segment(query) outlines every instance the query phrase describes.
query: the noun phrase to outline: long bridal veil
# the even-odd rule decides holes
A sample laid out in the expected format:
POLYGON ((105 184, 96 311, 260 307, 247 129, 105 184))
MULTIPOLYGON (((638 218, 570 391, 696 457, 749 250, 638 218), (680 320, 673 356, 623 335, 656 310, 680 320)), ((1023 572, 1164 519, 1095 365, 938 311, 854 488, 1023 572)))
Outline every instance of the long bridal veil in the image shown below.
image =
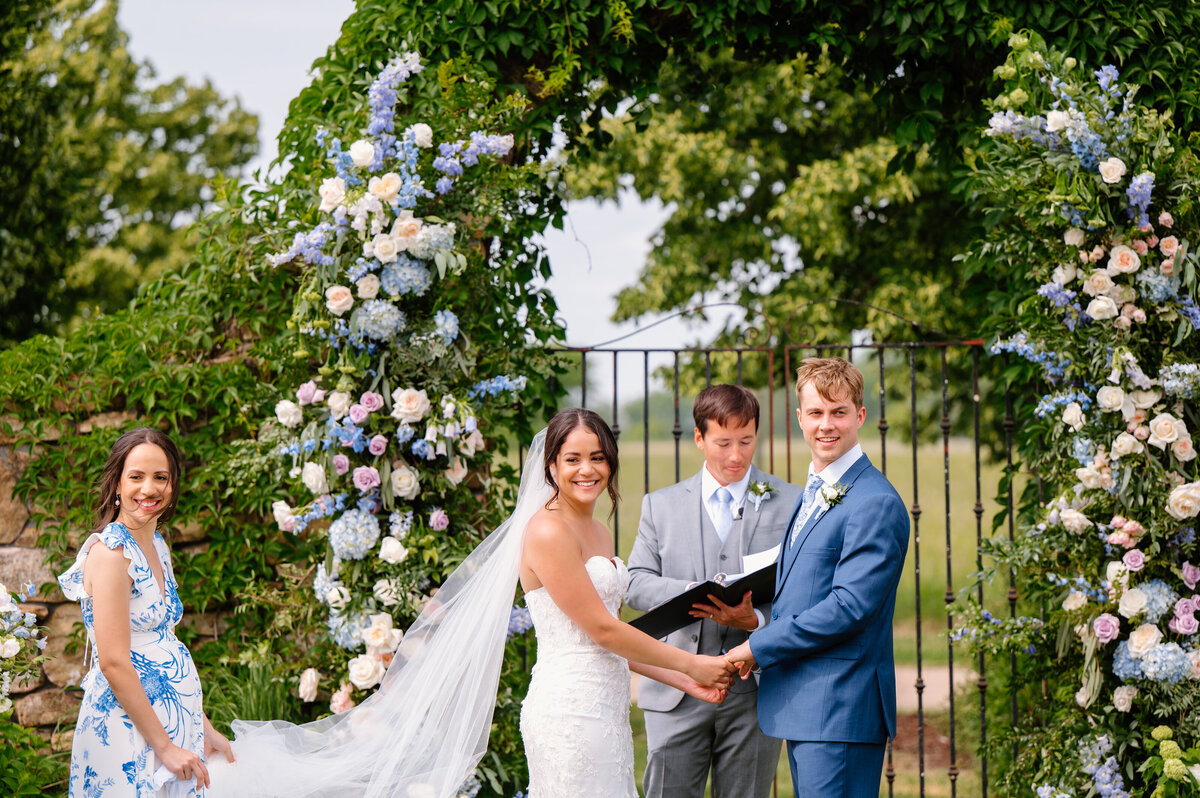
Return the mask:
POLYGON ((454 796, 486 752, 526 525, 553 494, 543 475, 544 430, 537 435, 527 455, 514 512, 476 548, 448 578, 406 634, 376 694, 348 712, 303 725, 278 721, 233 723, 235 763, 210 762, 210 798, 341 796, 413 798, 446 798, 454 796))

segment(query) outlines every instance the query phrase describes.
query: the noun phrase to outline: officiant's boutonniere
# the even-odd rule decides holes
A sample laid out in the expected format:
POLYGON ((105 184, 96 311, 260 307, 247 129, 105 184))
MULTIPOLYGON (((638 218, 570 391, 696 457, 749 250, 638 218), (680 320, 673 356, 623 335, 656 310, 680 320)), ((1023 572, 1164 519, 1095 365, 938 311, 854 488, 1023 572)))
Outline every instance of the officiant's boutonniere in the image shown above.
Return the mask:
POLYGON ((841 502, 849 488, 849 486, 837 481, 834 485, 825 485, 820 490, 823 499, 827 506, 831 508, 841 502))
POLYGON ((778 492, 775 488, 765 481, 750 483, 748 490, 752 503, 753 501, 755 512, 759 511, 762 503, 770 498, 773 493, 778 492))

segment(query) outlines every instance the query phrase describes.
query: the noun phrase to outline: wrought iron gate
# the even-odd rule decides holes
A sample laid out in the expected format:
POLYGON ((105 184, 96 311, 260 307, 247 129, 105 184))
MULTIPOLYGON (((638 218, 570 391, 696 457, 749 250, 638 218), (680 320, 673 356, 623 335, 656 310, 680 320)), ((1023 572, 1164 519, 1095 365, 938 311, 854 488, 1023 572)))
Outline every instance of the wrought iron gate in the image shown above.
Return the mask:
MULTIPOLYGON (((750 383, 764 407, 756 465, 789 481, 805 481, 793 472, 807 465, 807 448, 793 445, 792 421, 795 397, 786 377, 805 356, 841 355, 855 362, 868 380, 868 422, 863 429, 863 448, 908 502, 913 530, 897 607, 898 675, 898 692, 910 699, 895 741, 888 746, 885 773, 888 795, 925 795, 928 786, 957 797, 960 779, 965 795, 988 795, 988 761, 980 746, 989 729, 987 663, 984 657, 957 663, 954 643, 936 631, 953 629, 954 619, 948 608, 966 581, 965 572, 982 570, 986 513, 1007 510, 1007 535, 1013 536, 1013 480, 999 493, 1000 476, 1013 471, 1011 399, 1000 389, 985 396, 988 382, 981 373, 983 340, 895 343, 771 343, 760 345, 678 348, 615 346, 626 339, 595 346, 558 349, 577 364, 580 386, 570 400, 601 413, 610 423, 620 445, 625 510, 611 516, 617 553, 626 553, 636 535, 636 514, 642 495, 691 475, 701 460, 690 448, 692 422, 687 411, 688 397, 712 382, 750 383), (937 491, 939 475, 941 492, 938 522, 921 503, 921 497, 937 491), (640 493, 635 491, 627 465, 641 463, 640 493), (979 706, 964 722, 963 699, 979 706), (923 550, 922 535, 933 529, 936 538, 923 550), (937 706, 926 706, 930 692, 936 694, 937 706), (912 617, 899 618, 910 600, 912 617), (888 437, 898 427, 903 438, 888 437)), ((979 602, 1016 613, 1017 594, 1011 574, 1007 585, 977 590, 979 602)), ((1013 723, 1017 712, 1015 695, 1010 703, 1013 723)))

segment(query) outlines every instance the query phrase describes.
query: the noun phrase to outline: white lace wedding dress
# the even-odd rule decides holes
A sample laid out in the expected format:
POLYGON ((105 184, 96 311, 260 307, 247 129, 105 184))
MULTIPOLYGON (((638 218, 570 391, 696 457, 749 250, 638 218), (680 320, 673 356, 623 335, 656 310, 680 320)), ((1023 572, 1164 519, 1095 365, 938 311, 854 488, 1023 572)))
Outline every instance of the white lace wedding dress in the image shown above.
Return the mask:
MULTIPOLYGON (((534 624, 538 648, 529 691, 522 708, 521 729, 530 771, 529 798, 637 798, 633 769, 633 744, 629 720, 630 676, 626 660, 598 646, 558 608, 543 587, 525 594, 534 624)), ((612 561, 600 556, 590 558, 584 565, 604 605, 616 617, 630 581, 626 566, 619 558, 612 561)))

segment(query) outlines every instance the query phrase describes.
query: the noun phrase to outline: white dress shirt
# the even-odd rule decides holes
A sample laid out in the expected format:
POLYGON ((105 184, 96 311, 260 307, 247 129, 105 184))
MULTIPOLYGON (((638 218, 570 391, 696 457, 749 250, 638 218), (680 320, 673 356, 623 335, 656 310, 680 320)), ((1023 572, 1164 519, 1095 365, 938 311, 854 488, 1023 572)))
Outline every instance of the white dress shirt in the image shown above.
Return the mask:
MULTIPOLYGON (((722 486, 709 470, 706 462, 702 470, 701 494, 704 508, 715 529, 718 525, 716 520, 719 504, 715 494, 723 486, 730 491, 732 498, 730 506, 734 520, 742 517, 750 479, 750 468, 746 469, 744 476, 738 481, 722 486)), ((766 620, 759 609, 753 609, 758 622, 756 629, 761 628, 766 620)))
MULTIPOLYGON (((835 485, 848 470, 863 454, 860 443, 856 445, 817 474, 827 487, 835 485)), ((827 503, 821 491, 818 491, 814 501, 802 508, 796 520, 794 529, 802 529, 809 519, 818 508, 825 508, 827 503)), ((811 462, 805 484, 814 472, 811 462)))

